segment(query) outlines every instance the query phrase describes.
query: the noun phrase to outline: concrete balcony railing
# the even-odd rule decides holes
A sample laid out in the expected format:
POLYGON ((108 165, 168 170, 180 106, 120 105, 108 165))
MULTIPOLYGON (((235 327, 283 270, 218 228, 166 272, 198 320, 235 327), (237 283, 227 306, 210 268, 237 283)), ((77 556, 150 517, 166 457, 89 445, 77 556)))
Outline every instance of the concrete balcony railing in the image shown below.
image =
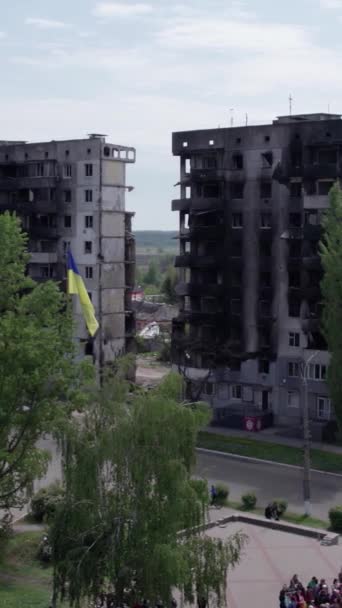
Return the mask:
POLYGON ((177 211, 198 210, 206 210, 223 209, 224 203, 223 198, 197 198, 194 197, 190 198, 186 198, 176 199, 172 201, 172 211, 177 211))
POLYGON ((303 199, 303 203, 304 209, 327 209, 329 206, 329 196, 327 195, 304 195, 303 199))
POLYGON ((177 295, 182 296, 186 296, 201 297, 202 295, 209 296, 217 297, 223 295, 224 291, 224 286, 222 285, 206 283, 201 284, 195 283, 179 283, 176 287, 176 291, 177 295))
POLYGON ((32 264, 53 264, 57 263, 57 261, 58 257, 56 252, 44 253, 46 252, 30 252, 30 258, 29 263, 32 264))
POLYGON ((186 267, 193 268, 207 268, 216 267, 223 264, 223 256, 216 255, 200 256, 187 253, 186 254, 180 255, 175 258, 175 267, 182 268, 186 267))

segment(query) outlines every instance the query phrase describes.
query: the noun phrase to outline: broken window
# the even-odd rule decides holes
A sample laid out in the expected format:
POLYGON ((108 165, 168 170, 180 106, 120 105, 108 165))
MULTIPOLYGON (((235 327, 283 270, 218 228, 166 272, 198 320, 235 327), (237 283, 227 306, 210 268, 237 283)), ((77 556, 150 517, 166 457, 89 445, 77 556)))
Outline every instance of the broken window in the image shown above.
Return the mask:
POLYGON ((265 168, 271 168, 273 164, 273 153, 269 151, 266 152, 262 153, 261 152, 262 163, 262 167, 265 168))
POLYGON ((261 242, 260 245, 260 255, 263 257, 270 257, 272 252, 272 248, 270 243, 265 242, 261 242))
POLYGON ((337 150, 326 148, 328 149, 319 150, 317 156, 317 160, 319 164, 326 165, 336 165, 338 157, 337 156, 337 150))
POLYGON ((330 180, 321 180, 323 181, 318 181, 318 195, 323 196, 324 196, 328 195, 330 191, 334 184, 334 181, 330 180))
POLYGON ((302 224, 302 218, 301 213, 289 213, 289 226, 292 227, 300 227, 302 224))
POLYGON ((232 159, 232 168, 235 170, 242 170, 244 165, 243 159, 243 155, 239 153, 237 154, 233 154, 232 159))
POLYGON ((262 212, 260 215, 260 227, 263 228, 271 228, 272 222, 272 214, 268 212, 262 212))
POLYGON ((294 288, 299 288, 301 283, 301 279, 300 272, 296 271, 289 273, 289 287, 294 288))
POLYGON ((243 214, 241 213, 233 213, 232 216, 232 227, 235 228, 242 228, 243 226, 243 214))
POLYGON ((270 369, 270 362, 266 359, 260 359, 258 362, 258 369, 259 373, 266 374, 268 374, 270 369))
POLYGON ((242 182, 232 182, 230 185, 231 198, 239 199, 243 199, 244 191, 244 183, 242 182))
POLYGON ((90 241, 85 241, 84 244, 84 253, 87 254, 91 254, 92 252, 92 242, 90 241))
POLYGON ((290 185, 290 197, 292 198, 296 198, 301 197, 302 193, 302 183, 301 181, 297 181, 295 182, 291 182, 290 185))
POLYGON ((272 182, 261 182, 260 187, 260 198, 264 199, 271 198, 272 196, 272 182))
POLYGON ((271 272, 261 272, 260 275, 260 286, 263 288, 267 287, 266 288, 271 286, 271 282, 272 278, 271 272))
POLYGON ((300 315, 300 309, 301 303, 299 299, 293 297, 289 297, 288 303, 289 307, 289 316, 291 317, 298 318, 300 315))
POLYGON ((301 256, 301 241, 299 240, 293 240, 289 241, 289 257, 292 258, 300 258, 301 256))

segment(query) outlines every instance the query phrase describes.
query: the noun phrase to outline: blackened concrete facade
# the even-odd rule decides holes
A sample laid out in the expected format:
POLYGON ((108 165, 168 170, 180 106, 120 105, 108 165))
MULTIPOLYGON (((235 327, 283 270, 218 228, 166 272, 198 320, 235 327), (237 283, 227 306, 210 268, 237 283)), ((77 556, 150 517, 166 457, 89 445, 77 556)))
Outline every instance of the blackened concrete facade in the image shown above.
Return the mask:
POLYGON ((54 279, 66 288, 66 252, 70 247, 92 300, 100 327, 95 339, 91 339, 86 328, 78 299, 73 297, 74 314, 76 323, 76 336, 80 343, 80 354, 93 355, 95 362, 101 366, 112 361, 118 354, 134 349, 135 320, 131 305, 131 294, 134 286, 135 246, 131 223, 132 214, 125 211, 126 178, 126 165, 135 162, 135 149, 107 143, 103 135, 91 135, 86 139, 37 143, 13 142, 0 142, 0 211, 15 211, 21 219, 23 227, 29 236, 29 249, 31 256, 28 269, 31 277, 38 281, 54 279))
POLYGON ((173 323, 173 360, 186 376, 190 397, 200 396, 212 404, 215 422, 225 424, 235 415, 252 416, 262 412, 277 423, 299 428, 302 418, 303 388, 303 370, 307 361, 309 406, 312 425, 319 432, 334 416, 328 393, 326 379, 329 357, 320 329, 321 300, 320 285, 322 274, 318 246, 322 233, 321 216, 328 205, 328 193, 335 180, 342 177, 342 122, 339 115, 319 114, 281 117, 267 125, 173 133, 173 154, 180 157, 180 198, 172 202, 172 209, 179 212, 180 222, 179 232, 180 250, 176 262, 180 278, 177 289, 180 300, 180 313, 173 323))

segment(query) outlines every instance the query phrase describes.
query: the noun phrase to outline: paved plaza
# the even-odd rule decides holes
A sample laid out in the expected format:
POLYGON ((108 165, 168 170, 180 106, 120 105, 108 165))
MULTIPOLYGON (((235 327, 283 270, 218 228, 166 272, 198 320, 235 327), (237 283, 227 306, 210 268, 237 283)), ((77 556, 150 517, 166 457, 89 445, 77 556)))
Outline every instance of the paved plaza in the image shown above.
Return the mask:
POLYGON ((313 575, 326 579, 329 586, 337 575, 342 565, 342 545, 334 546, 322 546, 318 540, 261 527, 242 523, 231 523, 216 527, 206 532, 211 536, 224 538, 240 530, 248 535, 249 541, 240 564, 229 574, 228 585, 228 608, 278 608, 279 604, 278 597, 280 589, 284 583, 288 584, 292 575, 296 573, 305 586, 313 575))

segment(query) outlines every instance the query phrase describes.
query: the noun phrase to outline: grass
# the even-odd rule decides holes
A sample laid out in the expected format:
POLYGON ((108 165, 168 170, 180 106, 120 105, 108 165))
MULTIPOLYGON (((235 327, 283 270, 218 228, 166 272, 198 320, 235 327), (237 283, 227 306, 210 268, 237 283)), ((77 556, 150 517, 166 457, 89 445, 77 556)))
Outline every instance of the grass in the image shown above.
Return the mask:
MULTIPOLYGON (((329 529, 329 524, 327 521, 316 518, 310 517, 303 514, 295 513, 286 511, 284 515, 279 519, 282 521, 296 524, 301 525, 307 527, 320 529, 327 530, 329 529)), ((254 509, 246 510, 240 502, 228 500, 226 506, 235 510, 242 511, 246 513, 250 513, 264 516, 264 509, 256 506, 254 509)))
MULTIPOLYGON (((299 448, 240 437, 232 437, 201 431, 198 437, 197 447, 220 451, 228 453, 287 464, 303 466, 303 451, 299 448)), ((328 472, 342 473, 342 455, 321 450, 311 449, 311 464, 312 468, 328 472)))
POLYGON ((42 536, 42 532, 26 532, 14 535, 2 549, 0 553, 0 608, 40 608, 45 608, 49 605, 49 601, 51 597, 51 569, 42 567, 36 557, 39 544, 42 536))

